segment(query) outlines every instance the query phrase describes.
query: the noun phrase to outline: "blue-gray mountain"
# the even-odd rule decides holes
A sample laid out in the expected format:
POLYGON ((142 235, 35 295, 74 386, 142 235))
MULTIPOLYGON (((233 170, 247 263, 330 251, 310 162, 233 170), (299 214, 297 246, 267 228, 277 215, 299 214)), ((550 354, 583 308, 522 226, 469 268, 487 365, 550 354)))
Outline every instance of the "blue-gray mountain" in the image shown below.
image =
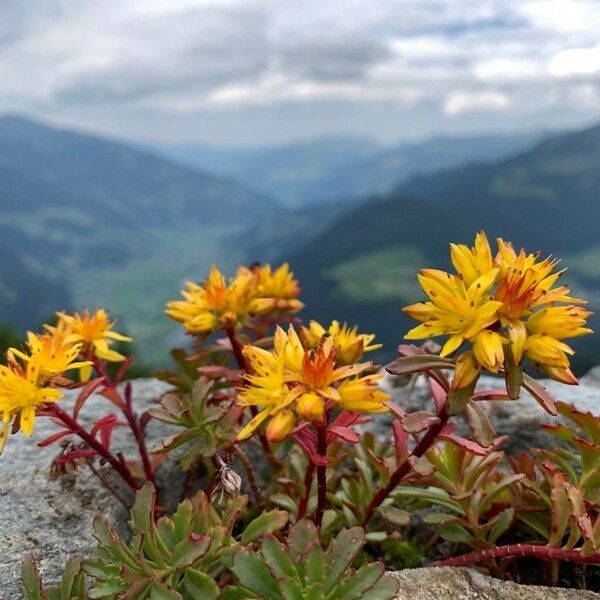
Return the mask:
POLYGON ((267 148, 231 149, 197 145, 185 145, 162 148, 163 152, 188 164, 232 177, 250 187, 278 198, 282 203, 291 208, 300 208, 335 201, 345 204, 372 194, 384 194, 410 176, 459 165, 472 160, 497 160, 520 151, 533 144, 540 136, 533 135, 492 135, 473 137, 436 138, 416 143, 407 143, 386 147, 366 138, 326 138, 267 148))
POLYGON ((118 142, 47 126, 18 117, 0 117, 0 256, 3 265, 0 274, 0 322, 11 322, 20 329, 36 326, 54 310, 75 307, 105 305, 122 318, 145 348, 157 348, 156 340, 177 331, 162 315, 162 303, 175 294, 185 276, 200 278, 212 260, 231 266, 239 258, 227 243, 230 235, 273 212, 277 203, 268 196, 251 191, 230 180, 187 167, 118 142))
MULTIPOLYGON (((307 315, 327 320, 335 317, 358 323, 365 329, 375 331, 390 353, 410 324, 400 311, 402 306, 422 298, 415 277, 415 271, 424 266, 448 268, 448 241, 471 242, 477 230, 485 229, 491 239, 502 236, 528 248, 561 256, 570 268, 566 276, 577 293, 588 296, 592 310, 597 310, 600 298, 600 131, 600 126, 577 132, 555 136, 512 158, 489 164, 473 164, 415 178, 397 187, 390 196, 365 202, 331 222, 290 258, 303 282, 303 296, 308 308, 307 315)), ((578 352, 576 365, 579 371, 598 362, 599 346, 596 335, 574 342, 578 352)), ((596 317, 591 325, 599 328, 600 320, 596 317)))

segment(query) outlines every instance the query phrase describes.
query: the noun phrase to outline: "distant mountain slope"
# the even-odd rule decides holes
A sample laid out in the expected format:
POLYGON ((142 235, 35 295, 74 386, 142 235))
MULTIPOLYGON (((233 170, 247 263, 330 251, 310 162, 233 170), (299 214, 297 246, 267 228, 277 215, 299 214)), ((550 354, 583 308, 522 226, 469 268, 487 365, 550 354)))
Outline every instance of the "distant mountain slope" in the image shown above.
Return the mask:
MULTIPOLYGON (((571 267, 568 277, 577 289, 588 295, 593 309, 600 298, 600 126, 582 131, 554 137, 513 158, 492 164, 475 164, 416 178, 398 187, 389 197, 364 203, 334 221, 292 257, 292 262, 302 279, 307 314, 326 320, 334 317, 360 323, 361 327, 375 331, 388 346, 389 354, 410 323, 400 312, 402 306, 421 297, 415 281, 415 272, 423 266, 448 267, 448 242, 453 241, 470 242, 477 231, 484 228, 491 238, 501 235, 533 250, 539 248, 564 258, 564 264, 571 267)), ((598 361, 598 357, 589 353, 599 346, 592 338, 582 343, 588 350, 579 354, 579 367, 598 361)))
POLYGON ((167 155, 198 168, 204 168, 223 175, 228 175, 250 187, 276 197, 288 207, 299 207, 321 200, 320 194, 315 195, 315 190, 319 190, 322 181, 327 179, 330 173, 369 158, 381 150, 381 146, 367 138, 324 138, 284 145, 250 148, 222 148, 199 145, 172 146, 164 149, 167 155))
POLYGON ((230 236, 271 213, 277 203, 267 196, 246 189, 235 182, 186 167, 124 144, 72 131, 51 127, 19 117, 0 117, 0 294, 0 322, 9 321, 21 328, 36 326, 42 318, 59 309, 105 306, 121 319, 136 338, 145 358, 153 360, 166 356, 167 347, 158 343, 171 335, 175 340, 180 330, 162 314, 165 300, 177 296, 181 282, 187 277, 200 278, 214 260, 229 270, 239 259, 240 249, 230 246, 230 236))
POLYGON ((317 139, 313 141, 272 148, 234 149, 212 148, 205 146, 186 146, 167 149, 167 153, 189 164, 231 176, 249 186, 281 199, 288 207, 297 208, 334 201, 344 201, 389 192, 394 186, 412 176, 473 161, 494 161, 519 152, 532 145, 539 137, 534 135, 490 135, 486 136, 435 138, 421 142, 382 147, 366 139, 317 139))
POLYGON ((490 162, 500 160, 529 148, 540 138, 536 134, 528 135, 494 135, 463 137, 439 137, 415 143, 401 144, 381 151, 366 160, 348 165, 331 172, 327 178, 319 182, 319 188, 314 190, 314 195, 323 197, 331 196, 334 189, 336 198, 354 198, 387 193, 399 184, 414 176, 473 162, 490 162))
POLYGON ((144 152, 122 143, 77 132, 48 126, 19 117, 0 117, 0 164, 20 171, 43 181, 59 187, 86 203, 85 209, 116 225, 135 225, 139 222, 161 224, 166 219, 193 219, 203 222, 209 221, 222 222, 226 210, 228 220, 243 221, 263 215, 274 207, 274 201, 266 196, 251 192, 233 181, 214 176, 197 169, 188 168, 150 153, 144 152))

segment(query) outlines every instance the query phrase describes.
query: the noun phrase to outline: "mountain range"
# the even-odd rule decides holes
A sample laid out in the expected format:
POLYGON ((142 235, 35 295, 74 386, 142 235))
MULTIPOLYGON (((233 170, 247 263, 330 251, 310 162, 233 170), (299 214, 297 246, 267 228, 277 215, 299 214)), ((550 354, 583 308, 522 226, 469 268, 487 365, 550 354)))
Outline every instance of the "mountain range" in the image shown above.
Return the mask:
MULTIPOLYGON (((162 314, 165 301, 175 297, 184 279, 203 279, 212 261, 229 273, 240 262, 289 260, 302 283, 306 318, 342 319, 377 333, 389 356, 409 324, 400 307, 421 298, 414 273, 423 266, 448 267, 448 242, 469 241, 483 227, 491 237, 502 235, 528 247, 556 252, 571 269, 567 276, 577 291, 590 297, 592 309, 600 297, 599 175, 600 127, 548 137, 535 144, 535 136, 440 139, 406 147, 383 148, 373 142, 354 139, 315 141, 295 150, 274 149, 240 150, 227 161, 273 168, 258 192, 218 167, 226 158, 206 158, 204 170, 125 143, 47 125, 19 117, 0 117, 0 324, 8 321, 21 330, 36 326, 56 309, 106 306, 120 321, 118 328, 134 335, 144 360, 157 365, 166 359, 166 346, 184 342, 180 329, 162 314), (328 181, 329 195, 304 195, 299 191, 312 168, 320 181, 328 181), (287 165, 293 183, 286 194, 272 183, 281 165, 287 165)), ((597 362, 595 342, 586 341, 579 355, 578 369, 597 362)))
POLYGON ((422 141, 384 146, 368 138, 346 137, 324 138, 276 146, 240 149, 189 144, 162 147, 158 150, 173 158, 195 167, 204 168, 216 173, 231 177, 249 187, 275 197, 286 207, 301 209, 334 201, 346 204, 373 194, 386 194, 396 185, 414 175, 463 164, 472 160, 494 161, 518 152, 534 144, 539 138, 538 134, 520 135, 492 135, 465 137, 440 137, 422 141))
MULTIPOLYGON (((448 245, 450 241, 471 243, 476 232, 483 228, 491 239, 501 236, 533 251, 537 250, 563 257, 563 265, 570 267, 566 277, 577 293, 588 297, 593 311, 600 299, 600 130, 599 126, 581 131, 549 137, 529 150, 507 159, 491 163, 475 163, 416 177, 396 187, 390 195, 360 205, 333 220, 290 258, 303 282, 303 295, 308 307, 307 315, 326 320, 333 318, 344 319, 377 333, 381 341, 393 348, 411 323, 401 312, 402 306, 422 299, 415 277, 418 268, 426 267, 449 268, 448 245)), ((580 371, 598 362, 598 342, 591 336, 574 344, 579 350, 577 366, 580 371)), ((598 329, 600 319, 594 317, 591 324, 598 329)))
POLYGON ((232 268, 239 256, 225 245, 230 235, 269 215, 277 205, 276 201, 225 178, 187 167, 121 143, 73 131, 51 127, 19 117, 0 117, 0 258, 3 266, 0 278, 0 321, 12 323, 20 329, 34 327, 56 310, 65 308, 107 306, 124 321, 123 326, 135 331, 141 347, 151 348, 147 355, 153 360, 157 354, 152 352, 158 335, 175 335, 176 330, 162 314, 164 302, 177 293, 182 280, 189 276, 201 277, 213 260, 225 263, 225 268, 232 268))

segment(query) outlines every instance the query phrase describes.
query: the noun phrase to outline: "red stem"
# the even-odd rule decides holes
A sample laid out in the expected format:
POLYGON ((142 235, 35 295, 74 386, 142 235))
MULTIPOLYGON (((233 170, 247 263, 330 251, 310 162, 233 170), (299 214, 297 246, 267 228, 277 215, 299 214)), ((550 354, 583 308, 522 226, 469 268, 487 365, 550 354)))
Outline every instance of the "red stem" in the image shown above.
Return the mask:
MULTIPOLYGON (((327 489, 326 482, 326 465, 319 464, 317 467, 317 505, 315 513, 315 524, 320 528, 326 503, 326 493, 327 489)), ((327 453, 327 429, 325 425, 317 425, 317 453, 322 457, 326 457, 327 453)))
POLYGON ((91 359, 98 374, 104 377, 108 387, 112 387, 121 399, 119 406, 128 423, 137 444, 145 475, 146 479, 152 483, 156 489, 155 477, 152 465, 149 457, 144 434, 141 430, 137 416, 133 410, 130 381, 126 385, 125 399, 123 399, 116 384, 112 380, 103 362, 96 356, 92 354, 91 359))
POLYGON ((125 390, 125 399, 123 412, 135 437, 141 458, 146 478, 156 489, 156 484, 155 477, 145 441, 145 435, 142 431, 137 416, 133 410, 131 390, 131 383, 127 382, 125 390))
POLYGON ((568 550, 539 545, 527 544, 513 544, 472 552, 459 556, 436 562, 431 565, 436 567, 451 566, 455 567, 472 565, 486 560, 506 558, 529 557, 534 557, 542 559, 584 563, 600 563, 600 552, 588 555, 584 555, 580 549, 568 550))
POLYGON ((94 450, 101 456, 114 468, 133 491, 140 489, 140 485, 136 482, 126 464, 120 460, 105 446, 97 440, 87 431, 68 413, 56 404, 50 404, 46 406, 48 413, 53 415, 63 422, 70 430, 84 441, 88 446, 94 450))
MULTIPOLYGON (((409 458, 406 458, 397 468, 391 476, 387 485, 379 489, 374 495, 365 512, 365 517, 363 522, 363 526, 369 521, 374 512, 393 491, 411 469, 409 458)), ((412 457, 420 458, 433 444, 447 422, 449 417, 446 405, 438 413, 438 421, 429 428, 415 447, 411 454, 412 457)))
POLYGON ((304 482, 305 489, 305 493, 299 504, 298 509, 298 513, 297 520, 301 519, 305 516, 312 488, 312 485, 315 468, 315 465, 312 461, 308 463, 305 477, 304 482))
MULTIPOLYGON (((240 369, 246 373, 250 373, 250 367, 244 355, 243 356, 242 346, 236 336, 233 328, 226 328, 226 332, 231 344, 233 353, 240 369)), ((261 445, 270 463, 274 468, 278 469, 282 466, 273 453, 270 443, 263 432, 258 433, 261 445)), ((250 406, 250 410, 252 417, 255 417, 258 413, 256 406, 250 406)))

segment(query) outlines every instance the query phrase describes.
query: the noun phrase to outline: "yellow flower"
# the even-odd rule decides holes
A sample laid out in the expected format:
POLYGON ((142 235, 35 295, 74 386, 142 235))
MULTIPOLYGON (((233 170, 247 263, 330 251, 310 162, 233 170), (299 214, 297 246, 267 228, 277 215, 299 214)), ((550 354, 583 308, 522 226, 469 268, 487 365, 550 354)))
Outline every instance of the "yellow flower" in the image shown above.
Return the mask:
POLYGON ((245 323, 248 318, 273 312, 295 313, 304 306, 297 298, 300 290, 297 282, 286 263, 273 271, 269 265, 249 269, 241 266, 229 283, 215 265, 211 267, 209 277, 201 284, 186 282, 186 288, 181 293, 185 300, 172 301, 167 304, 166 314, 183 325, 190 333, 198 335, 207 335, 217 330, 230 328, 239 323, 245 323))
POLYGON ((463 244, 450 244, 452 263, 464 282, 466 286, 470 286, 475 280, 488 273, 495 267, 490 247, 485 232, 482 231, 476 235, 474 247, 471 248, 463 244))
POLYGON ((252 345, 245 346, 243 350, 253 373, 245 376, 247 385, 238 390, 238 401, 243 406, 257 406, 261 411, 238 433, 238 440, 247 439, 265 419, 284 413, 286 417, 279 417, 270 432, 291 431, 298 418, 319 423, 324 422, 326 402, 333 402, 342 409, 351 411, 382 412, 388 410, 383 403, 390 398, 376 387, 382 375, 378 374, 359 375, 372 368, 370 362, 347 365, 337 363, 333 336, 326 337, 315 349, 304 346, 294 328, 290 326, 287 332, 278 326, 275 333, 273 350, 269 351, 252 345))
POLYGON ((418 279, 430 301, 405 307, 404 311, 422 324, 407 332, 406 339, 419 339, 442 335, 449 336, 441 351, 441 356, 448 356, 466 341, 472 343, 472 349, 462 354, 456 364, 453 389, 461 389, 471 384, 478 376, 481 367, 496 373, 504 368, 505 356, 508 351, 517 366, 526 356, 549 377, 568 383, 577 383, 569 367, 569 356, 574 352, 562 339, 589 334, 591 330, 584 325, 591 312, 578 306, 584 301, 569 296, 569 286, 554 286, 564 271, 556 271, 558 261, 550 258, 539 260, 539 253, 528 254, 523 250, 517 253, 511 243, 498 238, 498 252, 494 259, 484 231, 476 235, 474 248, 459 244, 451 244, 451 258, 457 275, 431 269, 422 270, 418 279))
POLYGON ((39 335, 31 332, 27 333, 27 343, 29 355, 15 348, 10 348, 7 354, 10 359, 14 361, 15 355, 25 363, 31 360, 37 360, 39 367, 39 375, 41 379, 48 381, 68 370, 84 368, 91 365, 91 361, 75 361, 81 352, 82 343, 67 343, 64 332, 55 328, 54 332, 39 335))
POLYGON ((274 312, 294 313, 300 311, 304 305, 298 298, 300 291, 299 285, 286 262, 274 270, 267 264, 261 267, 256 267, 254 271, 256 278, 256 296, 251 304, 251 313, 258 315, 274 312))
POLYGON ((494 283, 498 270, 494 269, 476 279, 468 286, 458 277, 435 269, 424 269, 418 276, 419 283, 430 301, 409 306, 402 309, 409 315, 423 323, 408 332, 405 338, 414 340, 443 335, 449 336, 441 351, 441 356, 448 356, 458 349, 464 341, 473 341, 479 333, 494 324, 498 319, 497 312, 502 303, 489 299, 489 291, 494 283))
POLYGON ((186 289, 181 292, 185 300, 179 301, 172 301, 167 304, 166 314, 178 321, 191 333, 199 335, 206 335, 220 328, 234 327, 238 322, 243 321, 250 314, 250 305, 255 295, 255 275, 248 269, 241 267, 234 278, 228 284, 220 271, 213 265, 210 270, 208 279, 200 285, 190 282, 186 283, 186 289))
POLYGON ((336 358, 339 364, 351 364, 360 360, 365 352, 375 351, 383 346, 380 344, 372 344, 375 334, 359 334, 356 326, 350 328, 345 322, 342 326, 338 321, 334 320, 330 325, 327 330, 316 321, 311 320, 308 328, 303 326, 301 330, 301 335, 304 342, 309 348, 316 348, 325 336, 331 336, 337 353, 336 358))
MULTIPOLYGON (((131 338, 113 331, 114 321, 110 321, 108 313, 103 309, 98 309, 92 314, 86 309, 81 315, 77 313, 70 315, 62 312, 58 313, 60 327, 64 328, 65 336, 65 342, 69 344, 80 344, 83 352, 92 351, 98 358, 112 362, 119 362, 126 359, 123 355, 110 348, 114 341, 131 342, 131 338)), ((47 327, 50 332, 56 332, 58 327, 47 327)))
POLYGON ((0 416, 2 423, 2 428, 0 432, 0 453, 4 448, 13 416, 17 425, 26 436, 31 436, 34 426, 36 409, 47 403, 55 402, 63 396, 60 390, 40 385, 40 371, 41 357, 39 355, 30 358, 23 369, 18 364, 0 365, 0 416))

